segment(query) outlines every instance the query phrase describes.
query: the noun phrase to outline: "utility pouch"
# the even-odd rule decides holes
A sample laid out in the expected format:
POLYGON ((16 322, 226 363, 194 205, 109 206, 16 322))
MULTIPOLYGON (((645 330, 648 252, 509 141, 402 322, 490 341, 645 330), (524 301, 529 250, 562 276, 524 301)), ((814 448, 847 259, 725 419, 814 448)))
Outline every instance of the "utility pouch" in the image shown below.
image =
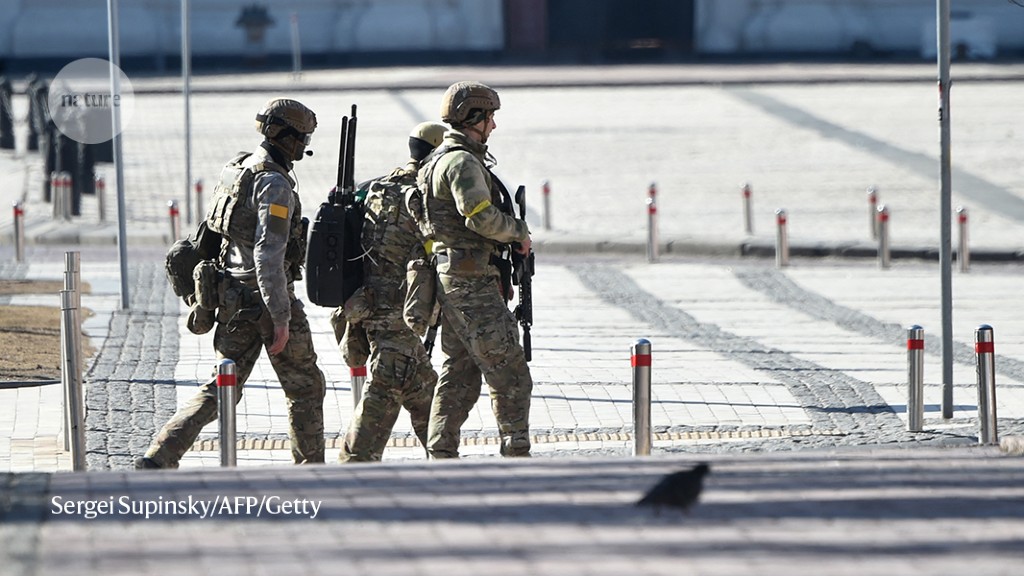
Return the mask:
POLYGON ((191 333, 198 335, 206 334, 213 329, 216 319, 216 312, 212 310, 206 310, 199 307, 198 304, 193 304, 190 308, 190 313, 186 323, 187 327, 191 333))
POLYGON ((506 302, 510 300, 512 287, 513 273, 513 266, 511 261, 505 258, 496 256, 492 256, 491 263, 499 270, 501 293, 506 302))
POLYGON ((195 294, 196 304, 199 308, 210 311, 216 310, 220 299, 219 294, 222 275, 215 262, 211 260, 203 260, 193 269, 193 278, 195 286, 195 294))
POLYGON ((407 325, 420 337, 424 336, 433 319, 436 300, 436 270, 435 259, 431 258, 421 258, 410 261, 407 267, 407 288, 403 311, 403 318, 407 325))

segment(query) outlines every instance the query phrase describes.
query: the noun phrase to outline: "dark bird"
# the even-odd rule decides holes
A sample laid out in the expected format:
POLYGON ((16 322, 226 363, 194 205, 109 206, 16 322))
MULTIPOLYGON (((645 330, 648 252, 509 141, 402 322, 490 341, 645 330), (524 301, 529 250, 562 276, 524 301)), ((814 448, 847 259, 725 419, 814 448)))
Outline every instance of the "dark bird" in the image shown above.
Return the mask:
POLYGON ((689 470, 685 470, 669 474, 664 477, 642 498, 637 502, 637 506, 652 506, 658 511, 666 507, 679 509, 686 512, 696 503, 702 490, 704 476, 711 472, 707 463, 701 463, 689 470))

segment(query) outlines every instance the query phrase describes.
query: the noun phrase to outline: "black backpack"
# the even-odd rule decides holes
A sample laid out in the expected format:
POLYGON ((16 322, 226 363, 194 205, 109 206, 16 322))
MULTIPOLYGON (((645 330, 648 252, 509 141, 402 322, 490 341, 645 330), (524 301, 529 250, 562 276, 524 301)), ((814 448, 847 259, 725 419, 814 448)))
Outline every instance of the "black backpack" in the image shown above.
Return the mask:
POLYGON ((306 271, 307 295, 310 301, 320 306, 329 307, 341 306, 363 283, 363 268, 361 238, 364 215, 364 208, 361 200, 344 205, 328 201, 320 205, 311 224, 306 257, 306 271))

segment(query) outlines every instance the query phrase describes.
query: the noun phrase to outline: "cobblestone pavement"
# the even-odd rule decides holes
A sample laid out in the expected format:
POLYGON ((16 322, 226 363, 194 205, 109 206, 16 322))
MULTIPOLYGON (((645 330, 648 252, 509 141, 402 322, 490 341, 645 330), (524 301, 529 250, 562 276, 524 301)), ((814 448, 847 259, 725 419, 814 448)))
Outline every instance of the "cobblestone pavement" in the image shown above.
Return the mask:
MULTIPOLYGON (((537 239, 532 424, 538 458, 529 463, 497 462, 496 426, 484 394, 464 428, 463 463, 425 466, 406 417, 400 417, 382 466, 299 469, 274 466, 289 462, 284 397, 265 358, 255 367, 238 410, 240 470, 220 470, 213 424, 174 474, 123 472, 214 365, 211 339, 186 332, 184 311, 163 278, 162 257, 170 237, 165 201, 176 196, 183 207, 181 98, 144 79, 124 144, 129 308, 122 311, 115 225, 99 222, 98 201, 88 196, 73 223, 53 222, 39 195, 38 158, 23 151, 0 154, 0 199, 24 201, 29 214, 27 262, 15 263, 9 213, 0 212, 0 278, 60 279, 64 250, 80 250, 90 316, 84 328, 97 350, 86 369, 88 474, 46 474, 71 469, 63 444, 60 386, 0 387, 0 519, 0 552, 16 573, 50 573, 70 558, 89 558, 83 572, 160 573, 168 563, 201 572, 337 571, 415 573, 498 571, 504 573, 677 573, 682 556, 700 573, 822 571, 830 573, 936 573, 970 566, 979 573, 1003 573, 1019 559, 1021 461, 978 447, 974 328, 985 322, 996 329, 999 429, 1004 438, 1024 434, 1024 311, 1019 307, 1024 190, 1014 154, 1021 136, 1006 120, 1020 81, 1015 68, 970 68, 954 94, 954 202, 969 205, 976 262, 954 280, 954 418, 941 419, 937 169, 934 81, 914 67, 820 76, 815 82, 726 79, 721 85, 672 76, 673 69, 605 70, 609 82, 558 83, 555 70, 518 72, 484 69, 479 77, 502 90, 503 105, 492 147, 505 180, 530 185, 530 221, 537 239), (49 499, 122 496, 144 499, 256 495, 322 499, 326 507, 313 532, 302 522, 259 521, 246 514, 181 531, 176 518, 79 520, 52 514, 49 499), (706 501, 692 516, 651 517, 628 506, 655 476, 700 458, 714 463, 706 501), (629 347, 640 336, 653 341, 654 458, 633 459, 629 347), (925 433, 906 433, 906 326, 926 327, 925 433), (835 257, 873 253, 864 190, 873 184, 893 210, 893 241, 900 257, 885 271, 871 259, 835 257), (771 254, 775 209, 788 208, 795 256, 789 268, 740 254, 771 254), (644 262, 647 185, 657 182, 662 259, 644 262), (756 191, 754 233, 744 232, 738 185, 748 180, 756 191), (539 183, 552 182, 550 231, 541 226, 539 183), (658 71, 677 79, 659 86, 658 71)), ((334 120, 359 102, 358 178, 386 172, 403 158, 407 127, 432 116, 440 90, 461 70, 424 70, 389 88, 370 78, 325 74, 304 86, 253 75, 237 80, 253 87, 265 81, 281 91, 225 90, 226 79, 208 79, 193 101, 193 174, 211 184, 227 153, 252 147, 251 113, 272 94, 291 93, 321 114, 314 156, 297 169, 306 212, 311 214, 333 182, 334 120)), ((329 383, 325 409, 330 461, 353 407, 347 370, 335 348, 325 309, 308 306, 314 341, 329 383)), ((14 296, 0 303, 57 303, 57 298, 14 296)))

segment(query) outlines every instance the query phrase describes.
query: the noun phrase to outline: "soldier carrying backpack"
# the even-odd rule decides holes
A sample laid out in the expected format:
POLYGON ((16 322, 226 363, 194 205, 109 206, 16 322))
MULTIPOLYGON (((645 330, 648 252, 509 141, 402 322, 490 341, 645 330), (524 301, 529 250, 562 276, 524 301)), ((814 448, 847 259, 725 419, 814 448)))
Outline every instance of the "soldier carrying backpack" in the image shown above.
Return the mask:
MULTIPOLYGON (((407 210, 404 199, 407 188, 414 187, 420 163, 442 140, 446 127, 440 123, 424 122, 414 128, 409 138, 410 160, 406 165, 364 185, 365 197, 362 201, 364 216, 360 238, 363 284, 347 301, 332 314, 331 320, 343 356, 350 367, 362 367, 369 357, 371 379, 356 407, 339 456, 341 462, 379 461, 402 406, 409 411, 414 431, 425 447, 427 442, 427 429, 434 386, 438 378, 423 344, 404 319, 408 267, 411 261, 423 266, 427 255, 416 222, 407 210)), ((431 266, 425 279, 432 291, 435 278, 431 266)), ((426 306, 432 309, 434 304, 431 296, 426 306)))
MULTIPOLYGON (((324 463, 323 401, 325 394, 325 379, 317 364, 309 324, 300 301, 295 296, 293 282, 299 278, 305 257, 306 223, 290 172, 294 162, 302 159, 317 124, 315 114, 301 103, 287 99, 273 99, 256 115, 256 128, 265 138, 253 154, 239 154, 225 166, 204 224, 210 231, 222 237, 216 257, 200 261, 193 271, 195 308, 216 312, 215 347, 218 357, 235 361, 239 399, 244 385, 264 346, 287 397, 293 458, 296 463, 324 463)), ((205 426, 217 418, 216 376, 203 385, 198 393, 167 422, 143 457, 136 460, 136 468, 174 468, 205 426)), ((176 292, 188 290, 179 270, 188 265, 174 265, 176 292)))

